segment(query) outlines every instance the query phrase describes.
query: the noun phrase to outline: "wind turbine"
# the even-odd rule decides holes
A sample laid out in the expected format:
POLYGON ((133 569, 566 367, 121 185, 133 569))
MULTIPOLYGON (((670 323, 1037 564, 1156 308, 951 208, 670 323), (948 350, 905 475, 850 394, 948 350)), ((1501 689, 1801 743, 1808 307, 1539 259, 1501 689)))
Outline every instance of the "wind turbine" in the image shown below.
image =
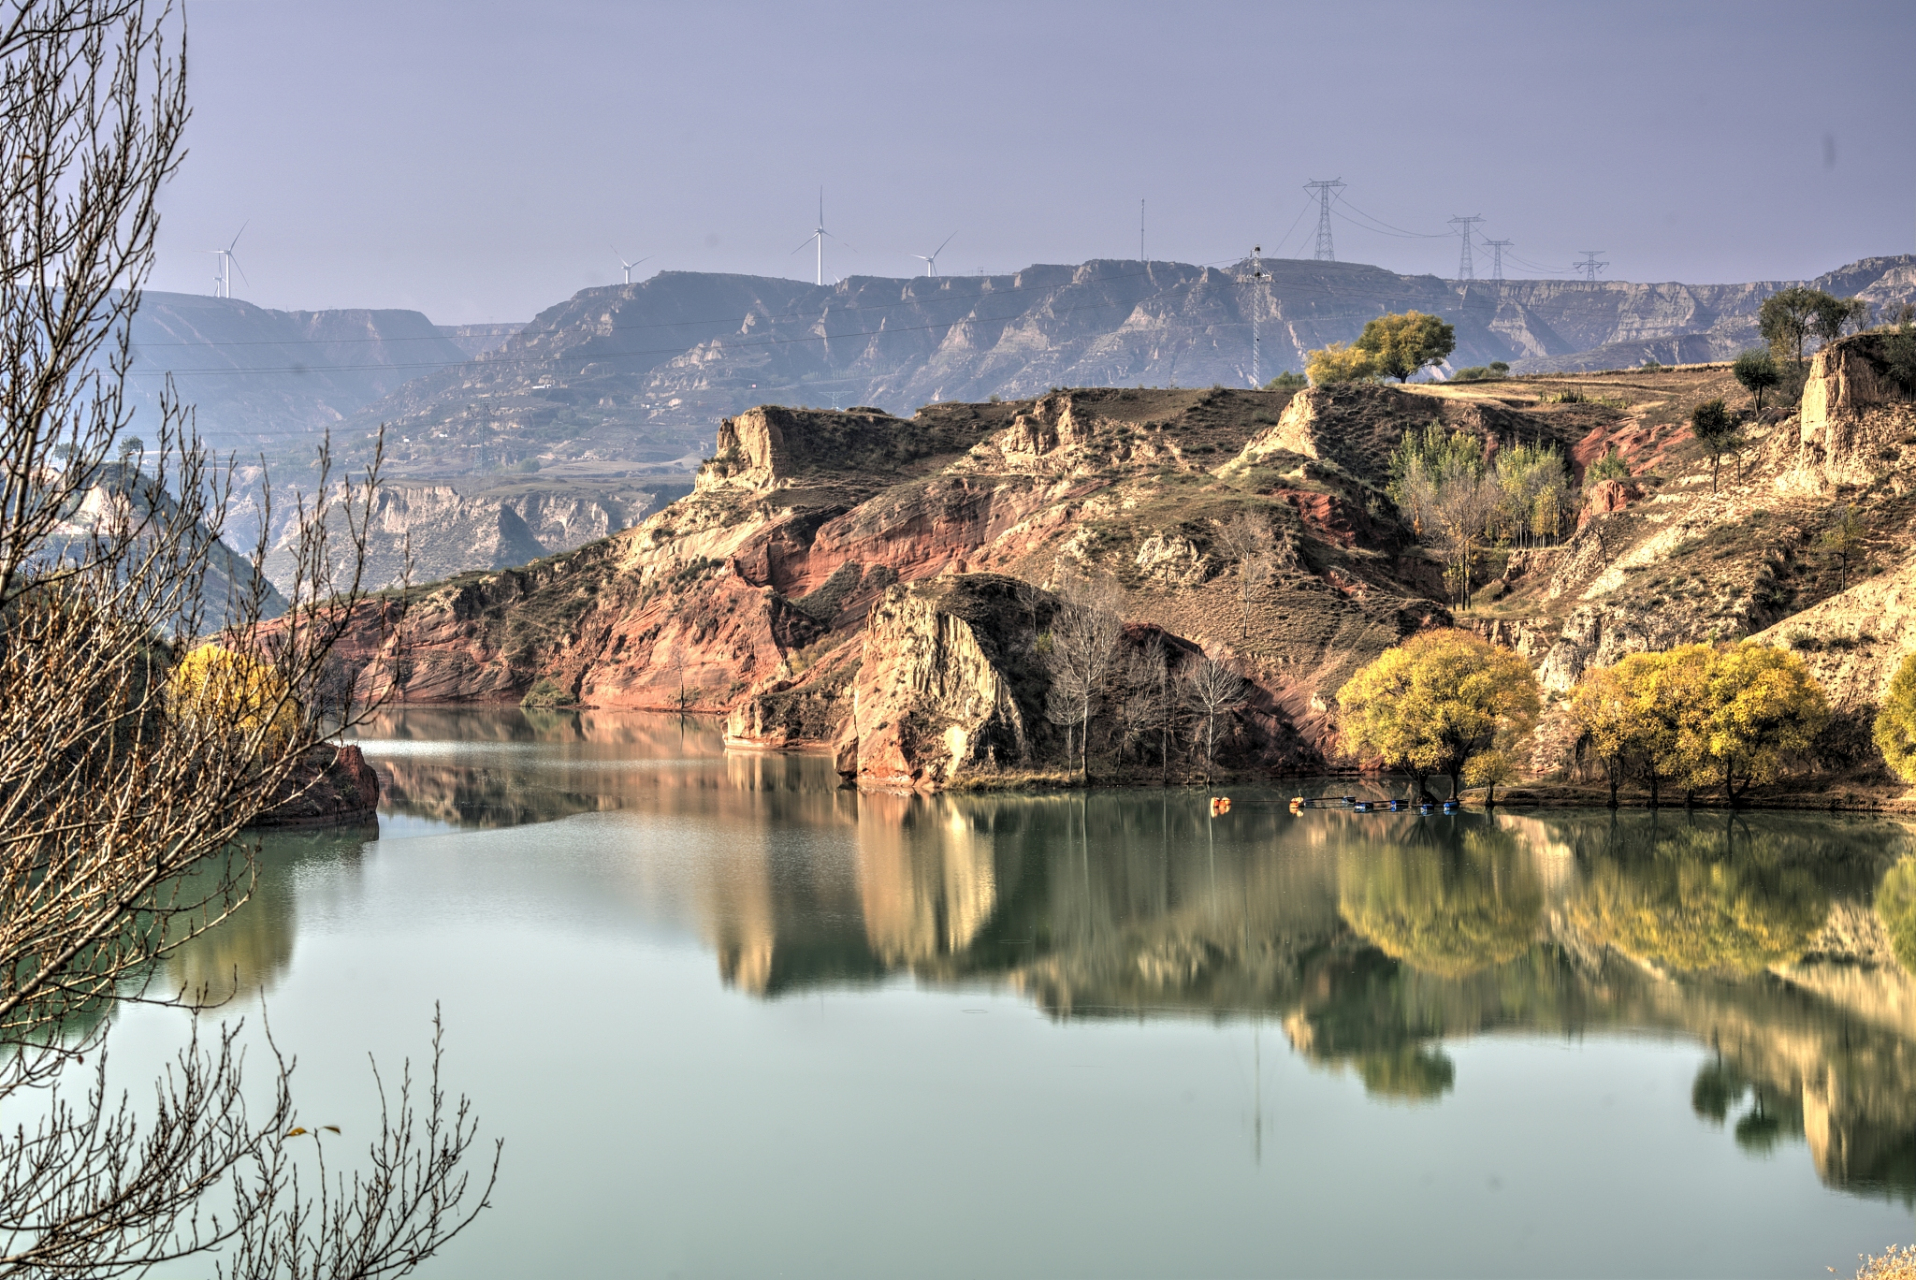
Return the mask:
POLYGON ((802 250, 806 244, 815 242, 817 255, 816 279, 815 283, 822 286, 823 280, 823 242, 826 237, 837 241, 849 250, 856 252, 849 245, 825 229, 823 215, 823 199, 821 186, 819 197, 819 208, 818 223, 814 232, 792 251, 794 254, 802 250))
MULTIPOLYGON (((247 224, 244 223, 227 248, 206 251, 218 256, 215 297, 230 298, 230 269, 240 266, 233 251, 247 224)), ((250 279, 245 276, 244 269, 239 267, 242 279, 250 283, 250 279)))
POLYGON ((624 273, 624 284, 629 286, 631 282, 630 275, 632 269, 648 260, 651 255, 629 262, 624 259, 615 246, 611 246, 615 255, 621 262, 624 273))
POLYGON ((925 262, 927 268, 926 273, 928 277, 937 275, 935 266, 936 258, 955 235, 955 231, 938 248, 932 255, 920 255, 914 254, 910 255, 925 262))

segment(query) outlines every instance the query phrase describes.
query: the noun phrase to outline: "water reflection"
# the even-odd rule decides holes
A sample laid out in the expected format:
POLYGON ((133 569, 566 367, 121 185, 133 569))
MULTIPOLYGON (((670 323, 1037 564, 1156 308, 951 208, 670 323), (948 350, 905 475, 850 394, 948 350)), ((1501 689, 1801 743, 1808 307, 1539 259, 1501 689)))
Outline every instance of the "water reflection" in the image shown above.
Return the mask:
MULTIPOLYGON (((356 864, 367 841, 378 838, 377 825, 306 832, 278 832, 266 835, 258 848, 258 874, 247 902, 217 927, 199 934, 171 954, 167 962, 166 987, 219 1005, 269 991, 291 962, 297 930, 297 880, 302 868, 322 864, 356 864)), ((201 872, 210 889, 226 868, 215 866, 201 872)))
MULTIPOLYGON (((1438 1106, 1458 1078, 1445 1041, 1510 1030, 1573 1037, 1609 1032, 1683 1037, 1710 1050, 1691 1092, 1695 1115, 1750 1153, 1802 1141, 1825 1183, 1855 1192, 1916 1198, 1916 987, 1907 968, 1916 938, 1916 868, 1909 829, 1890 821, 1773 815, 1531 814, 1440 818, 1285 812, 1279 794, 1243 793, 1228 818, 1210 820, 1201 795, 1151 793, 926 797, 842 791, 825 756, 727 755, 710 723, 661 717, 408 711, 372 728, 367 752, 387 778, 392 811, 478 829, 612 811, 695 821, 721 838, 697 858, 668 849, 634 853, 634 895, 673 905, 709 944, 727 985, 762 998, 907 974, 932 986, 987 985, 1021 993, 1056 1019, 1181 1016, 1270 1019, 1311 1063, 1354 1074, 1377 1099, 1438 1106)), ((294 918, 287 877, 317 847, 270 862, 254 909, 185 968, 264 983, 288 955, 294 918)))

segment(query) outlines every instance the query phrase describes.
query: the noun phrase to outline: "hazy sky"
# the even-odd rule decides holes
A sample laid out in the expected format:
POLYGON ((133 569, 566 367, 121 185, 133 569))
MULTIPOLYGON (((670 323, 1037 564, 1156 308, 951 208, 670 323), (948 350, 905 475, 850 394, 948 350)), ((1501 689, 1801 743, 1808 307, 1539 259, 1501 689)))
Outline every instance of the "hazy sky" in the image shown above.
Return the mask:
MULTIPOLYGON (((522 320, 582 287, 621 279, 612 246, 657 268, 812 276, 809 234, 823 184, 827 226, 856 252, 828 242, 826 275, 905 275, 954 231, 939 264, 947 274, 1137 254, 1141 197, 1149 256, 1193 262, 1236 260, 1253 245, 1309 257, 1316 220, 1301 183, 1342 177, 1349 206, 1334 222, 1337 257, 1407 272, 1458 273, 1452 215, 1477 214, 1527 262, 1561 274, 1582 250, 1602 250, 1614 279, 1708 281, 1808 277, 1865 255, 1916 251, 1916 118, 1908 92, 1916 3, 1232 4, 1075 3, 804 5, 189 0, 191 155, 167 196, 156 288, 208 292, 215 247, 244 225, 234 295, 271 307, 417 307, 441 322, 522 320), (1361 229, 1365 215, 1421 237, 1361 229)), ((1507 276, 1545 274, 1507 262, 1507 276)))

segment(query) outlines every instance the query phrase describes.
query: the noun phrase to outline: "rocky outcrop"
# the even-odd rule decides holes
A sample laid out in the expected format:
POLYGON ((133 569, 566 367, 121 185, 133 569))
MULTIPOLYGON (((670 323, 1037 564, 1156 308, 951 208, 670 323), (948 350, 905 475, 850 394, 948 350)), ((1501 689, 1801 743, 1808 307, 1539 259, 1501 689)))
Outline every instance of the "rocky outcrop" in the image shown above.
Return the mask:
POLYGON ((872 608, 865 629, 858 677, 853 687, 848 733, 838 739, 841 754, 849 748, 849 776, 862 786, 937 789, 968 769, 1030 766, 1037 738, 1050 736, 1041 711, 1047 682, 1034 643, 1057 609, 1055 598, 1018 580, 995 575, 951 575, 912 585, 891 587, 872 608))
POLYGON ((1604 479, 1588 488, 1578 520, 1578 529, 1583 530, 1592 519, 1622 511, 1631 503, 1642 499, 1643 487, 1633 480, 1604 479))
POLYGON ((1757 641, 1795 650, 1823 687, 1835 712, 1868 715, 1881 704, 1898 664, 1916 648, 1916 556, 1884 573, 1866 580, 1753 636, 1757 641))
POLYGON ((249 825, 256 828, 275 829, 368 824, 376 821, 381 789, 378 778, 357 745, 323 744, 311 750, 276 793, 273 803, 249 825))
POLYGON ((1885 335, 1872 333, 1852 336, 1826 347, 1814 356, 1803 392, 1799 421, 1801 446, 1796 469, 1778 478, 1783 487, 1828 489, 1837 486, 1868 486, 1884 475, 1885 463, 1898 461, 1903 447, 1916 432, 1916 407, 1887 374, 1883 347, 1885 335))

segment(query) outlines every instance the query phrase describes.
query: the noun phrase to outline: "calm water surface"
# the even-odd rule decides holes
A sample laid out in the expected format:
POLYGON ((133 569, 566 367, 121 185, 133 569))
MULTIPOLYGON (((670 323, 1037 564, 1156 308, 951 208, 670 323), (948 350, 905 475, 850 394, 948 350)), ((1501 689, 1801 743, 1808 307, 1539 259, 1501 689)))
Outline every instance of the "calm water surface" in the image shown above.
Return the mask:
MULTIPOLYGON (((656 1276, 1819 1275, 1916 1232, 1916 985, 1896 966, 1849 962, 1881 936, 1868 902, 1906 842, 1902 827, 1865 821, 1547 813, 1426 819, 1284 812, 1281 793, 1240 791, 1232 814, 1212 822, 1198 793, 926 798, 841 792, 825 757, 726 755, 710 726, 655 717, 403 712, 376 725, 364 745, 391 783, 378 831, 275 837, 255 902, 175 962, 180 976, 262 991, 277 1039, 298 1055, 302 1121, 365 1127, 369 1050, 388 1063, 422 1050, 435 1000, 449 1023, 449 1072, 507 1148, 496 1208, 423 1274, 451 1277, 656 1276)), ((177 1043, 178 1019, 134 1010, 114 1043, 125 1062, 177 1043)))

